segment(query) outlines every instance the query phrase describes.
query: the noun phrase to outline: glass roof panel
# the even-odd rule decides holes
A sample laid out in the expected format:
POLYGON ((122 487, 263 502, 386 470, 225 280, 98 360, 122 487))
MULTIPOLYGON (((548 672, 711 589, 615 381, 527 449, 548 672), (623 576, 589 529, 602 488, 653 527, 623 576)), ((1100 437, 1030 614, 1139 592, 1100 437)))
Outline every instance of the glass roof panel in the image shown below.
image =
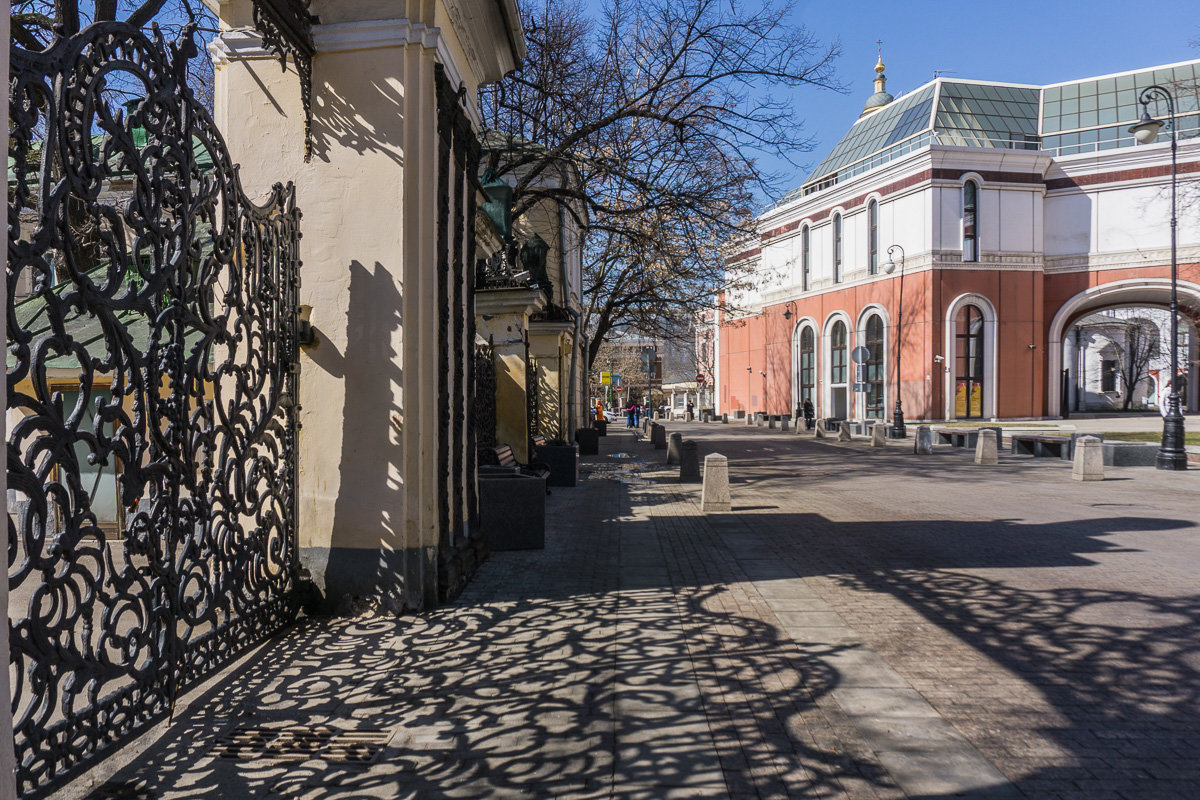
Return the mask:
POLYGON ((855 123, 842 139, 810 175, 808 183, 836 172, 862 158, 897 143, 910 136, 929 128, 929 121, 935 85, 931 84, 915 92, 899 99, 855 123))
POLYGON ((947 81, 943 83, 935 127, 941 142, 963 146, 1012 147, 1014 141, 1024 146, 1028 144, 1028 137, 1036 135, 1039 94, 1040 90, 1014 86, 997 86, 947 81))

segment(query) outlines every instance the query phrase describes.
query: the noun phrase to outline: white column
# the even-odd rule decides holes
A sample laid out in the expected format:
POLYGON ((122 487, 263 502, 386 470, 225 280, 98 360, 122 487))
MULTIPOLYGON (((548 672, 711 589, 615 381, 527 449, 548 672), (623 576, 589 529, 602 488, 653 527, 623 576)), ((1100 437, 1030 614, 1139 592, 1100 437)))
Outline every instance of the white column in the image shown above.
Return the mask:
MULTIPOLYGON (((14 771, 15 760, 11 710, 11 690, 9 674, 9 638, 3 634, 0 638, 0 664, 6 665, 0 678, 0 753, 0 800, 13 800, 17 797, 14 771)), ((2 23, 0 23, 0 74, 7 76, 9 71, 10 20, 8 0, 0 0, 3 7, 2 23)), ((7 472, 6 455, 7 447, 0 450, 0 490, 5 498, 5 509, 7 517, 7 472)), ((0 328, 7 330, 6 310, 7 306, 7 280, 0 283, 0 328)), ((8 579, 7 574, 0 583, 0 608, 7 620, 8 608, 8 579)), ((0 104, 7 109, 9 102, 9 81, 4 80, 0 89, 0 104)), ((8 152, 8 126, 0 134, 0 151, 8 152)), ((0 391, 7 397, 6 372, 0 374, 0 391)), ((6 415, 0 418, 0 427, 7 442, 6 415)))

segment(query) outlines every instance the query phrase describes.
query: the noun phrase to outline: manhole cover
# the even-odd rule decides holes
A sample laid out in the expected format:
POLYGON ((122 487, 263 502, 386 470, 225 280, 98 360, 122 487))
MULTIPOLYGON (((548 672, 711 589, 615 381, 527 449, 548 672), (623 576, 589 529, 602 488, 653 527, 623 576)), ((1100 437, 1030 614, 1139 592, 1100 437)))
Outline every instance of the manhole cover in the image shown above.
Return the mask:
POLYGON ((381 729, 363 729, 349 730, 323 726, 308 727, 304 726, 280 727, 241 726, 229 732, 218 741, 210 752, 212 756, 223 759, 246 760, 264 758, 274 760, 307 760, 317 758, 334 761, 368 763, 374 760, 390 738, 392 731, 381 729))

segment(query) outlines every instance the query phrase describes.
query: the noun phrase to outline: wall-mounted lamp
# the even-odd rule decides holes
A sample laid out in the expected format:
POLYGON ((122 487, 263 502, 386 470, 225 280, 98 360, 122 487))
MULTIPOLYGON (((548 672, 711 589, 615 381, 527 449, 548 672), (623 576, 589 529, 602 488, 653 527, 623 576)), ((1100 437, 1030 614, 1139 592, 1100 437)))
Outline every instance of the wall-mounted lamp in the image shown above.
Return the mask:
POLYGON ((783 315, 785 320, 789 320, 794 316, 795 306, 794 301, 788 301, 785 306, 785 311, 783 315))
POLYGON ((300 305, 297 309, 297 340, 299 345, 303 347, 313 347, 316 343, 316 335, 315 330, 310 321, 312 309, 311 305, 300 305))

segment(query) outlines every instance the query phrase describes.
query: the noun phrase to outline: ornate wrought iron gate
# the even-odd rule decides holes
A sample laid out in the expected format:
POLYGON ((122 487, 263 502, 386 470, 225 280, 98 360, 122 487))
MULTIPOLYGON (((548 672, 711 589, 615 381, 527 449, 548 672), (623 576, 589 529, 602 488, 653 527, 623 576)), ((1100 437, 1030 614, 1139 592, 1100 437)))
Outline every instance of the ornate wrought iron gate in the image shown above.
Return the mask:
POLYGON ((183 81, 186 59, 197 52, 190 33, 173 45, 121 23, 102 23, 35 53, 12 50, 8 271, 8 452, 10 617, 19 789, 36 794, 170 710, 179 691, 295 617, 297 303, 299 218, 292 187, 277 184, 262 207, 249 201, 214 122, 183 81), (117 89, 140 97, 121 112, 112 95, 117 89), (31 292, 16 302, 18 285, 31 292))

